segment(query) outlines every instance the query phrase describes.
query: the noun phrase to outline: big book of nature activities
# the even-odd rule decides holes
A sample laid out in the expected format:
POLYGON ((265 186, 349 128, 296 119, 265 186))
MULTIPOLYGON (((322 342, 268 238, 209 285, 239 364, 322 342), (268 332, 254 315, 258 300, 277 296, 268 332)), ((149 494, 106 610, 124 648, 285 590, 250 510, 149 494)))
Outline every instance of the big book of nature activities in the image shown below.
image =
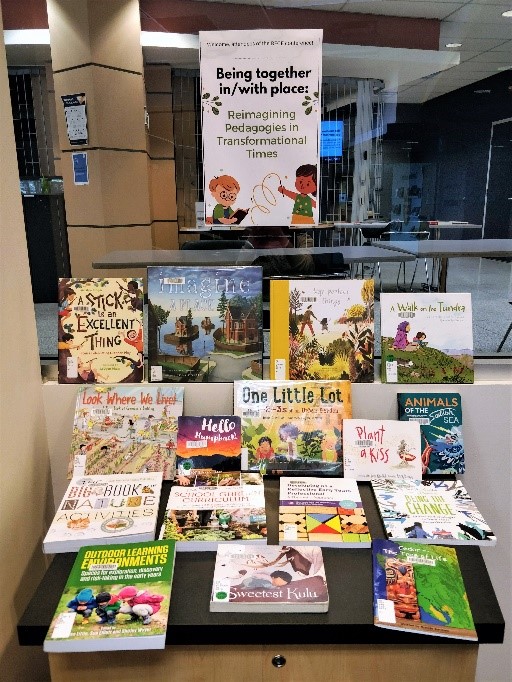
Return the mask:
POLYGON ((58 285, 58 383, 88 384, 137 383, 143 381, 144 369, 143 340, 143 303, 142 280, 137 278, 92 278, 86 279, 60 278, 58 285))
POLYGON ((240 471, 241 429, 239 416, 209 416, 182 416, 178 418, 177 461, 176 469, 178 480, 182 484, 188 485, 191 479, 200 475, 206 470, 214 472, 240 471))
POLYGON ((420 426, 417 422, 402 422, 395 420, 346 419, 343 426, 343 451, 345 476, 354 478, 358 480, 370 480, 372 476, 393 476, 417 478, 422 478, 420 426))
POLYGON ((334 475, 343 475, 342 436, 343 420, 352 415, 351 384, 347 381, 265 381, 239 381, 234 383, 234 413, 242 418, 242 469, 258 470, 264 473, 292 471, 304 471, 334 475))
POLYGON ((427 545, 416 545, 410 542, 375 539, 372 545, 373 569, 374 619, 375 626, 409 632, 475 641, 477 636, 455 548, 427 545))
POLYGON ((163 471, 163 480, 172 480, 175 471, 178 419, 183 410, 184 387, 140 385, 136 386, 117 385, 113 386, 84 386, 79 389, 76 402, 68 472, 68 477, 104 474, 145 473, 149 471, 163 471))
POLYGON ((365 514, 357 484, 354 479, 339 478, 300 477, 281 477, 279 497, 279 541, 291 545, 302 544, 341 548, 354 547, 370 547, 371 539, 365 514))
POLYGON ((462 414, 461 397, 459 393, 397 393, 399 421, 417 421, 420 426, 422 442, 422 474, 461 474, 465 472, 464 447, 462 429, 462 414))
POLYGON ((321 547, 300 547, 276 546, 256 547, 240 544, 219 545, 217 552, 210 605, 210 612, 324 612, 328 610, 329 600, 321 547))
POLYGON ((132 544, 87 546, 80 548, 51 622, 43 647, 46 653, 158 649, 164 650, 171 593, 175 554, 175 542, 168 540, 132 544))
POLYGON ((59 506, 43 543, 43 552, 48 553, 75 552, 85 545, 97 543, 110 544, 154 540, 162 481, 162 472, 104 475, 93 475, 73 478, 59 506))
POLYGON ((388 539, 423 543, 452 545, 454 544, 492 546, 496 544, 496 537, 461 482, 457 480, 440 480, 372 479, 372 487, 388 539))
POLYGON ((312 379, 345 379, 354 382, 374 382, 374 283, 372 279, 354 280, 295 280, 277 279, 270 281, 270 378, 275 379, 307 380, 312 379))
POLYGON ((148 336, 149 380, 153 382, 229 382, 240 378, 257 379, 262 377, 263 332, 262 327, 262 268, 257 266, 222 267, 204 266, 148 266, 148 336))
POLYGON ((266 543, 267 530, 263 481, 258 473, 239 473, 236 480, 231 473, 225 474, 217 473, 215 478, 198 478, 195 485, 172 486, 166 508, 164 521, 160 533, 162 539, 176 539, 178 551, 215 551, 219 542, 255 542, 266 543))
POLYGON ((383 382, 405 384, 423 383, 428 384, 461 384, 474 382, 472 317, 471 293, 383 293, 380 300, 381 314, 381 378, 383 382))

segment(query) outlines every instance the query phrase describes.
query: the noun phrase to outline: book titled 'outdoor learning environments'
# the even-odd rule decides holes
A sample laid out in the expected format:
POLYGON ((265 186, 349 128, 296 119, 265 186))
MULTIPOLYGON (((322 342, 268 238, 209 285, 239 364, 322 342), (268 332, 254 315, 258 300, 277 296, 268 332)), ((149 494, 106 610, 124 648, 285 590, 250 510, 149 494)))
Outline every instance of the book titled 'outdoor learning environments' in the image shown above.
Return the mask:
POLYGON ((151 472, 132 474, 94 475, 73 478, 59 506, 43 543, 43 552, 48 553, 75 552, 84 545, 97 543, 114 544, 154 540, 162 480, 162 472, 151 472))
POLYGON ((375 539, 372 545, 373 569, 374 623, 379 627, 418 633, 474 641, 478 640, 455 548, 429 545, 418 545, 408 542, 375 539))
POLYGON ((123 650, 164 649, 171 593, 175 554, 175 543, 171 540, 140 543, 125 544, 114 547, 108 545, 84 546, 78 553, 53 617, 43 647, 46 653, 109 651, 123 650))
POLYGON ((279 541, 295 545, 316 545, 341 548, 354 547, 370 547, 371 538, 357 483, 353 478, 281 477, 279 497, 279 541))
POLYGON ((263 332, 262 327, 262 268, 257 266, 222 267, 202 266, 154 266, 148 268, 148 336, 149 380, 155 382, 228 382, 242 378, 257 379, 262 377, 263 332))
POLYGON ((295 280, 277 279, 270 281, 270 378, 275 379, 307 380, 312 379, 345 379, 354 382, 374 382, 374 283, 372 279, 354 280, 295 280))
POLYGON ((372 479, 372 487, 387 536, 391 539, 422 543, 454 545, 452 544, 492 546, 496 544, 496 537, 461 482, 457 480, 418 480, 390 478, 391 479, 372 479))
POLYGON ((146 473, 150 471, 162 471, 164 480, 172 480, 175 471, 178 419, 183 410, 184 387, 141 385, 133 386, 118 385, 114 386, 84 386, 79 389, 76 402, 68 472, 68 477, 105 474, 146 473))
POLYGON ((92 278, 86 279, 60 278, 58 288, 58 383, 88 384, 125 383, 139 383, 143 380, 144 368, 143 343, 143 303, 142 280, 135 278, 92 278))
POLYGON ((343 475, 342 438, 343 420, 352 415, 351 386, 350 381, 245 381, 234 382, 234 413, 242 418, 242 469, 258 470, 264 473, 290 471, 304 471, 335 475, 343 475))
POLYGON ((397 393, 399 421, 417 421, 420 426, 422 441, 422 474, 463 474, 465 469, 464 447, 462 429, 462 416, 461 397, 459 393, 397 393))
POLYGON ((381 295, 381 377, 383 382, 394 383, 456 384, 473 383, 474 377, 471 293, 386 293, 381 295))
POLYGON ((321 547, 302 547, 276 546, 256 547, 236 543, 219 545, 217 552, 210 605, 210 612, 327 612, 329 600, 321 547))

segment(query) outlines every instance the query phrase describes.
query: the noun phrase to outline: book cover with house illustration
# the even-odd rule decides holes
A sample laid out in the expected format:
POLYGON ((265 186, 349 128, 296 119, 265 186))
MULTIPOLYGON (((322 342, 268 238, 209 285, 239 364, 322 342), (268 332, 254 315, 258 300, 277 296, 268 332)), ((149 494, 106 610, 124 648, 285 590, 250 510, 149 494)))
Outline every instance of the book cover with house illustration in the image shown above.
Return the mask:
POLYGON ((270 378, 280 380, 314 380, 343 379, 359 383, 374 381, 374 280, 322 280, 318 279, 300 280, 277 279, 270 281, 270 378))
POLYGON ((474 383, 472 318, 471 293, 383 293, 380 300, 381 312, 381 378, 383 382, 392 383, 459 384, 474 383))
POLYGON ((262 331, 262 268, 255 266, 225 267, 201 266, 148 266, 148 337, 149 381, 156 382, 228 382, 242 378, 257 379, 262 377, 263 336, 262 331))

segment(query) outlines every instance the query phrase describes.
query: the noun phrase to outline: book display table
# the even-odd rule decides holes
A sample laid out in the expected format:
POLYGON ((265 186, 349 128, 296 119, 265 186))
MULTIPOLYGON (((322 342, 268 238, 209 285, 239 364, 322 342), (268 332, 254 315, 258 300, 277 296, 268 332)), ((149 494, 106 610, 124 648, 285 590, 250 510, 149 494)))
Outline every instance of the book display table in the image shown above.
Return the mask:
MULTIPOLYGON (((381 629, 373 626, 371 549, 323 549, 330 600, 328 613, 209 613, 209 602, 216 552, 178 552, 176 560, 165 651, 128 651, 49 655, 52 680, 66 680, 101 674, 104 679, 125 681, 143 678, 176 682, 254 682, 259 681, 314 682, 318 680, 425 680, 442 679, 466 681, 474 679, 479 644, 381 629)), ((503 642, 504 621, 479 547, 457 547, 457 553, 480 644, 503 642)), ((73 562, 75 554, 58 554, 54 559, 17 626, 20 645, 41 646, 73 562)), ((278 479, 269 479, 265 481, 269 542, 277 543, 278 479)), ((359 485, 372 537, 385 537, 369 483, 359 485)), ((160 508, 162 515, 171 485, 165 483, 160 508)))

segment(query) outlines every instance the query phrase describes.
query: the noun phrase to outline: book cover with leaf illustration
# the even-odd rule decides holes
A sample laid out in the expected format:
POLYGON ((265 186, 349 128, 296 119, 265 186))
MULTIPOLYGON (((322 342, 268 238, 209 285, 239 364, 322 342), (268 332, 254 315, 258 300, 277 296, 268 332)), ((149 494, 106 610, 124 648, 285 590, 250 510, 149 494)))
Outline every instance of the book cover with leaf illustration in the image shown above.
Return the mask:
POLYGON ((97 543, 110 544, 117 544, 125 542, 140 542, 154 539, 162 484, 162 472, 147 473, 80 476, 72 479, 59 505, 43 542, 43 552, 50 553, 75 552, 84 545, 97 543))
POLYGON ((462 429, 462 414, 461 397, 459 393, 397 393, 399 421, 417 421, 420 426, 422 441, 422 468, 423 474, 461 474, 465 472, 464 447, 462 429))
POLYGON ((288 477, 282 476, 280 480, 279 505, 279 541, 293 546, 303 544, 342 548, 357 547, 370 547, 371 537, 356 480, 348 478, 288 477))
POLYGON ((372 545, 373 571, 374 624, 379 627, 418 633, 474 641, 478 640, 455 548, 417 544, 408 542, 375 539, 372 545))
POLYGON ((148 337, 149 381, 155 382, 228 382, 242 378, 257 379, 262 377, 263 332, 262 325, 262 268, 257 266, 220 267, 208 266, 148 266, 148 337))
POLYGON ((417 480, 393 479, 372 479, 372 487, 388 539, 435 544, 452 544, 492 546, 496 544, 496 537, 460 480, 417 480))
POLYGON ((241 417, 242 433, 242 469, 258 470, 264 473, 294 471, 305 471, 341 476, 343 469, 342 440, 343 422, 352 415, 351 386, 350 381, 274 381, 264 380, 259 382, 239 381, 234 382, 234 414, 241 417))
POLYGON ((141 383, 144 375, 143 332, 143 299, 142 280, 138 278, 59 278, 58 287, 58 383, 90 384, 141 383))
POLYGON ((164 649, 165 643, 175 559, 175 542, 168 540, 116 545, 115 549, 109 545, 85 546, 79 550, 63 591, 60 597, 43 645, 44 651, 48 653, 159 649, 164 649))
POLYGON ((296 380, 343 379, 358 383, 374 381, 374 282, 370 279, 357 280, 299 279, 279 279, 270 281, 270 378, 281 380, 287 379, 296 380))
POLYGON ((178 419, 183 410, 184 387, 178 387, 145 385, 131 386, 120 385, 110 386, 82 386, 78 391, 76 402, 68 472, 68 477, 87 475, 162 471, 164 480, 172 480, 175 473, 178 419))
POLYGON ((382 293, 380 299, 381 321, 381 380, 388 383, 462 384, 474 382, 472 315, 471 293, 382 293))

